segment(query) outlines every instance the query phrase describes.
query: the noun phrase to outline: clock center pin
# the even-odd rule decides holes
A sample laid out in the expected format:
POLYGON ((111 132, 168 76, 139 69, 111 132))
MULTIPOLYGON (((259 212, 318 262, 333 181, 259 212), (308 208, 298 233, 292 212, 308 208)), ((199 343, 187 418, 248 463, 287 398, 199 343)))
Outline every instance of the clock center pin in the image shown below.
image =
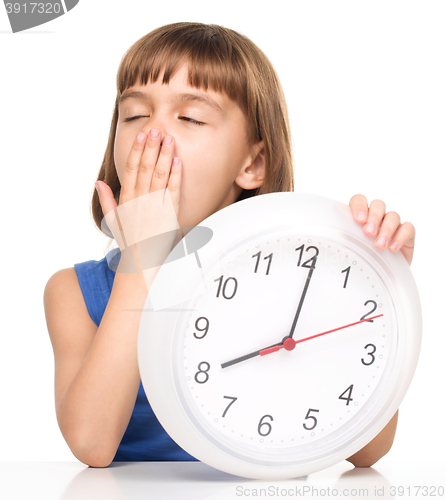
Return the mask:
POLYGON ((294 349, 296 345, 296 342, 291 338, 289 337, 285 339, 283 343, 284 348, 288 351, 290 351, 294 349))

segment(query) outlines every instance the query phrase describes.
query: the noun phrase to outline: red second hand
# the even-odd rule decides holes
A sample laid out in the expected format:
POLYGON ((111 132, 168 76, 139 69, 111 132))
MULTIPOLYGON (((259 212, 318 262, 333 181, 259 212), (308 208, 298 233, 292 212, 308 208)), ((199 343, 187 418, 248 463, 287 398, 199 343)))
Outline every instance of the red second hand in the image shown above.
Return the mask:
POLYGON ((293 350, 297 344, 329 333, 349 327, 365 322, 370 321, 379 317, 383 316, 382 314, 375 316, 350 324, 340 327, 318 334, 298 340, 295 340, 290 337, 285 340, 282 345, 276 346, 261 350, 259 353, 261 357, 262 356, 275 352, 283 348, 289 351, 293 350))

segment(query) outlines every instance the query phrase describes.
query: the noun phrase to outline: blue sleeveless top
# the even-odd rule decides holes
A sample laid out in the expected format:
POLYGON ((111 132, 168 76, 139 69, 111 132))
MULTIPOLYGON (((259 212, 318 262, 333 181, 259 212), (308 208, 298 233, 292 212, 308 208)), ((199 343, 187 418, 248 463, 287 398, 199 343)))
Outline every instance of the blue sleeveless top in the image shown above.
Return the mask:
MULTIPOLYGON (((196 461, 196 459, 187 453, 172 440, 158 421, 147 399, 141 381, 136 401, 128 426, 124 434, 113 461, 196 461)), ((120 253, 118 249, 113 249, 102 259, 98 261, 91 260, 74 265, 82 293, 90 316, 98 328, 108 302, 116 273, 109 266, 116 269, 113 264, 119 263, 120 253)))

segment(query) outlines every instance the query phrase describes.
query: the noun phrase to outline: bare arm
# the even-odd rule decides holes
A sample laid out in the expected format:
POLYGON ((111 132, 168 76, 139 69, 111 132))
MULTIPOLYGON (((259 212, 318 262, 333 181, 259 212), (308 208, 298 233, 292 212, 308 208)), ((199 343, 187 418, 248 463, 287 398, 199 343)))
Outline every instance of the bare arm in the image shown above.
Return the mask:
POLYGON ((363 448, 346 460, 350 462, 356 467, 370 467, 386 454, 387 454, 391 447, 392 446, 396 430, 398 415, 398 410, 383 430, 369 443, 363 448))
MULTIPOLYGON (((47 283, 44 294, 45 313, 55 358, 55 395, 57 419, 62 433, 73 454, 82 462, 95 467, 106 467, 111 463, 129 422, 135 403, 140 382, 137 354, 137 340, 141 314, 148 292, 160 266, 131 274, 122 272, 121 260, 107 305, 99 327, 90 319, 74 268, 65 269, 54 274, 47 283)), ((138 242, 145 238, 144 234, 169 234, 178 217, 181 179, 181 163, 179 159, 173 161, 174 141, 161 142, 161 135, 151 139, 144 133, 147 142, 134 141, 123 173, 119 209, 109 186, 103 182, 97 182, 99 197, 103 213, 113 222, 113 214, 120 212, 126 224, 115 226, 117 242, 122 231, 126 236, 125 240, 138 242)), ((171 250, 171 240, 156 244, 150 253, 160 258, 156 262, 163 262, 171 250)))
POLYGON ((141 313, 129 312, 124 309, 142 309, 147 295, 146 283, 140 274, 117 274, 107 307, 99 328, 92 321, 86 308, 74 268, 60 271, 51 277, 45 289, 44 300, 47 324, 55 356, 55 398, 57 419, 62 433, 73 454, 81 461, 94 467, 105 467, 112 461, 130 419, 135 402, 140 381, 137 357, 137 336, 141 313))

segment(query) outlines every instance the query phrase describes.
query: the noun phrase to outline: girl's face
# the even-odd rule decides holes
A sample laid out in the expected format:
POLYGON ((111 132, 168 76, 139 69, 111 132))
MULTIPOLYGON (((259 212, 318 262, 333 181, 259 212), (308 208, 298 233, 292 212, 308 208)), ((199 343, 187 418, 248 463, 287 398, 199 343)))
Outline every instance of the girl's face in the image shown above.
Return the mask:
POLYGON ((245 116, 238 105, 224 94, 192 87, 187 84, 187 65, 183 65, 170 80, 169 84, 162 84, 162 75, 158 78, 158 82, 135 86, 123 92, 123 97, 132 91, 142 92, 143 96, 126 98, 120 102, 118 125, 115 138, 114 159, 121 185, 126 163, 136 135, 141 131, 148 133, 152 128, 160 129, 162 139, 168 134, 174 138, 174 157, 180 157, 183 166, 180 197, 179 218, 179 226, 194 226, 217 211, 233 203, 244 189, 253 189, 262 185, 265 171, 261 142, 252 146, 247 144, 247 125, 245 116), (124 121, 129 118, 140 116, 132 121, 124 121))

